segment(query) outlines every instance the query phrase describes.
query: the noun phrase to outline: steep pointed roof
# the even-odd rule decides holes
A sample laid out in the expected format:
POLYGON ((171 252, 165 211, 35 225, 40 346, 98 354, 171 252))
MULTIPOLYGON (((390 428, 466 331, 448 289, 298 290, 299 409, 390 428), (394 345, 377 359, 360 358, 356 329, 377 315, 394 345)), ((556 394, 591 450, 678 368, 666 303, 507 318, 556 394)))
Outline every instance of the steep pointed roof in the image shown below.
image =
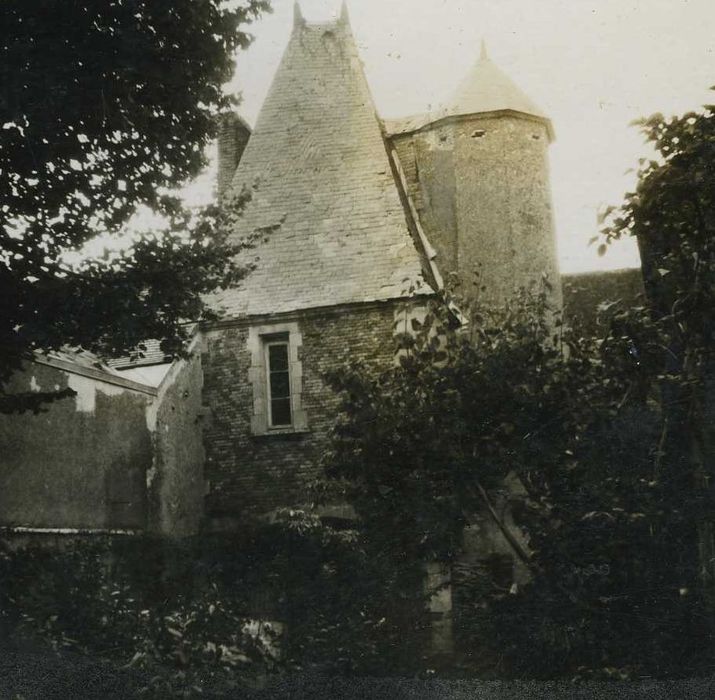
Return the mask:
POLYGON ((323 306, 397 298, 414 294, 409 287, 419 286, 417 293, 432 293, 424 280, 421 257, 412 238, 375 111, 344 9, 337 23, 315 25, 307 24, 297 9, 293 33, 234 178, 233 193, 249 188, 253 194, 237 223, 236 236, 244 236, 260 230, 261 238, 248 257, 256 260, 256 269, 236 288, 220 294, 213 302, 231 316, 276 313, 323 306))
POLYGON ((462 115, 509 110, 533 116, 545 121, 552 137, 550 120, 525 93, 489 58, 483 41, 479 58, 446 105, 441 115, 462 115))

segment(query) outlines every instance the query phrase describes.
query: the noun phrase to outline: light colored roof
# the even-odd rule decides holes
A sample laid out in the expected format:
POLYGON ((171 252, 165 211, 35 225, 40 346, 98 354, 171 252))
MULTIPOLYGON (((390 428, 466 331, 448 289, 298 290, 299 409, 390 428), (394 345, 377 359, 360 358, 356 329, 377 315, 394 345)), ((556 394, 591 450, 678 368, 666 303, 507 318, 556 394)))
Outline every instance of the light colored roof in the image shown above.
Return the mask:
POLYGON ((479 59, 461 83, 453 95, 445 104, 431 112, 402 118, 384 120, 384 128, 390 136, 417 131, 430 124, 436 123, 448 118, 475 114, 501 112, 516 112, 534 117, 543 121, 546 125, 550 139, 554 139, 553 127, 550 120, 526 94, 497 66, 489 58, 483 42, 479 59))
POLYGON ((545 119, 547 118, 531 99, 488 57, 484 44, 482 44, 482 51, 479 59, 461 83, 451 99, 445 106, 445 113, 452 115, 470 114, 508 110, 520 112, 545 119))
POLYGON ((104 362, 95 354, 79 348, 65 348, 46 352, 35 351, 32 359, 36 363, 53 367, 68 372, 111 384, 119 385, 134 390, 155 395, 157 386, 139 377, 129 377, 104 362))
POLYGON ((414 132, 435 121, 435 114, 431 113, 424 113, 400 118, 383 119, 383 123, 386 133, 390 135, 397 135, 397 134, 414 132))
POLYGON ((420 285, 420 293, 433 293, 424 280, 421 259, 411 235, 378 120, 345 13, 335 24, 308 25, 298 15, 292 36, 235 175, 232 186, 234 195, 249 187, 253 194, 236 225, 237 238, 263 231, 257 246, 248 252, 246 260, 256 260, 256 268, 236 288, 215 294, 208 303, 225 311, 227 317, 286 312, 306 308, 389 299, 412 295, 409 286, 420 285))
POLYGON ((137 348, 131 353, 125 356, 105 360, 107 366, 114 369, 120 369, 169 363, 173 362, 174 357, 161 350, 160 341, 156 339, 150 339, 143 342, 141 348, 137 348))

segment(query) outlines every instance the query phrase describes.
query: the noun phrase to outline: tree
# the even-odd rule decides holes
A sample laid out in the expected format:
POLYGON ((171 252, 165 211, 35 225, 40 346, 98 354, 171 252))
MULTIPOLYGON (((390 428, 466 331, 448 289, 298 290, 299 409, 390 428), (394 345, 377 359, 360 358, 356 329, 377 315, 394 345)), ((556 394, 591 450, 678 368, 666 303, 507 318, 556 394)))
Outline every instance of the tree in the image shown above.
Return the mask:
POLYGON ((637 123, 655 154, 654 159, 641 159, 636 191, 626 194, 622 206, 606 210, 604 231, 606 243, 624 236, 636 236, 640 250, 645 287, 651 313, 662 347, 660 366, 663 414, 660 444, 659 465, 665 479, 671 484, 673 507, 683 512, 680 534, 684 546, 694 552, 697 538, 700 550, 700 579, 711 605, 715 605, 715 543, 713 539, 713 510, 715 506, 712 489, 715 472, 715 436, 712 429, 715 414, 715 196, 715 107, 707 105, 702 112, 667 118, 659 113, 637 123))
POLYGON ((206 162, 204 147, 215 134, 217 114, 233 102, 220 88, 231 76, 233 52, 251 41, 241 26, 269 8, 268 1, 177 0, 168 4, 147 0, 115 0, 99 5, 81 0, 9 0, 3 4, 3 27, 0 39, 0 124, 2 128, 0 167, 0 412, 35 408, 50 396, 10 396, 6 382, 31 353, 75 345, 112 357, 149 338, 162 338, 168 352, 176 352, 185 336, 184 322, 198 320, 207 312, 200 295, 236 280, 243 272, 231 261, 239 246, 230 240, 222 214, 212 207, 202 212, 189 212, 170 190, 197 174, 206 162), (119 234, 138 208, 145 207, 164 218, 163 230, 140 233, 128 249, 98 258, 85 258, 83 248, 94 238, 119 234))
POLYGON ((357 509, 371 540, 397 558, 403 549, 411 556, 453 558, 459 552, 461 527, 479 506, 501 520, 492 503, 500 482, 510 469, 517 475, 526 495, 512 499, 512 515, 529 541, 527 550, 514 538, 514 553, 531 569, 531 582, 514 593, 482 593, 470 624, 472 640, 507 662, 500 671, 530 676, 572 674, 664 675, 693 673, 711 664, 715 586, 715 547, 713 535, 715 448, 715 360, 713 356, 715 260, 715 107, 668 119, 659 114, 638 122, 657 156, 641 161, 637 189, 604 215, 605 244, 624 235, 636 235, 641 252, 647 305, 619 311, 604 339, 583 338, 576 329, 563 329, 554 340, 540 310, 527 298, 496 314, 480 313, 469 341, 450 337, 450 329, 415 323, 416 338, 406 340, 401 366, 380 374, 346 370, 333 378, 343 397, 343 415, 326 465, 357 509))
POLYGON ((481 310, 474 315, 469 334, 450 327, 439 306, 411 324, 412 333, 402 336, 400 364, 384 371, 365 366, 344 368, 331 377, 342 399, 341 417, 325 460, 326 470, 358 513, 367 540, 378 555, 400 567, 404 561, 459 561, 464 526, 483 512, 502 530, 515 555, 530 572, 530 582, 523 587, 477 591, 472 606, 457 623, 463 651, 478 649, 475 658, 495 660, 489 671, 500 675, 551 676, 610 672, 664 674, 692 671, 703 648, 697 598, 691 594, 689 559, 667 535, 673 522, 668 485, 654 472, 659 432, 659 408, 653 388, 661 353, 656 332, 641 308, 618 314, 606 339, 587 338, 548 319, 541 299, 526 295, 503 309, 481 310), (505 493, 504 480, 515 475, 524 492, 505 493), (522 535, 510 527, 502 513, 507 502, 522 535))

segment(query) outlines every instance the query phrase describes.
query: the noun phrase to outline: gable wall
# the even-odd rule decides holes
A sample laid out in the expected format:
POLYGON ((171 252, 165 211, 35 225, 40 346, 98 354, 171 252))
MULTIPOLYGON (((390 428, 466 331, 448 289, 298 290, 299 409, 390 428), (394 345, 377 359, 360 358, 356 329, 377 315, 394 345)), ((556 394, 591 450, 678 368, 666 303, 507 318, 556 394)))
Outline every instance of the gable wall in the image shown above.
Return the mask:
POLYGON ((179 360, 173 365, 160 389, 154 408, 149 412, 154 450, 154 461, 147 475, 146 483, 148 492, 149 516, 148 528, 155 533, 177 537, 191 536, 198 532, 203 515, 204 472, 202 388, 203 380, 200 353, 196 352, 187 358, 179 360))
MULTIPOLYGON (((238 520, 267 513, 277 508, 307 503, 309 482, 319 473, 318 461, 327 444, 328 431, 335 422, 338 400, 323 378, 324 372, 337 368, 345 361, 374 360, 386 366, 394 360, 394 325, 396 312, 400 307, 396 301, 368 307, 357 307, 291 316, 301 333, 300 360, 302 367, 302 404, 307 416, 307 433, 255 436, 251 434, 251 417, 253 409, 253 391, 249 376, 251 358, 248 326, 212 330, 207 333, 203 358, 204 376, 204 401, 211 409, 210 426, 205 430, 206 470, 209 488, 206 504, 207 517, 214 527, 232 527, 238 520)), ((266 325, 263 320, 256 325, 266 325)))

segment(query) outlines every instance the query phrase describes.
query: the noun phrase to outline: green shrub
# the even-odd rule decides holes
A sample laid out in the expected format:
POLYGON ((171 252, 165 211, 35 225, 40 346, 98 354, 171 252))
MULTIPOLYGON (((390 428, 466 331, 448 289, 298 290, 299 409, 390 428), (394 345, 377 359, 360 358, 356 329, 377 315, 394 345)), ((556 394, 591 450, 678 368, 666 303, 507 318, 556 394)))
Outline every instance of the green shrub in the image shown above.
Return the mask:
POLYGON ((284 511, 275 522, 237 535, 207 536, 182 545, 146 539, 79 540, 58 548, 31 546, 16 550, 3 549, 0 554, 0 614, 16 635, 45 641, 57 650, 68 649, 140 668, 158 677, 153 687, 159 695, 190 686, 197 679, 226 687, 245 679, 285 670, 312 669, 327 673, 396 673, 416 670, 420 666, 419 631, 421 618, 413 613, 423 605, 420 591, 405 597, 403 587, 398 587, 392 565, 366 551, 360 532, 328 528, 316 517, 300 511, 284 511))

